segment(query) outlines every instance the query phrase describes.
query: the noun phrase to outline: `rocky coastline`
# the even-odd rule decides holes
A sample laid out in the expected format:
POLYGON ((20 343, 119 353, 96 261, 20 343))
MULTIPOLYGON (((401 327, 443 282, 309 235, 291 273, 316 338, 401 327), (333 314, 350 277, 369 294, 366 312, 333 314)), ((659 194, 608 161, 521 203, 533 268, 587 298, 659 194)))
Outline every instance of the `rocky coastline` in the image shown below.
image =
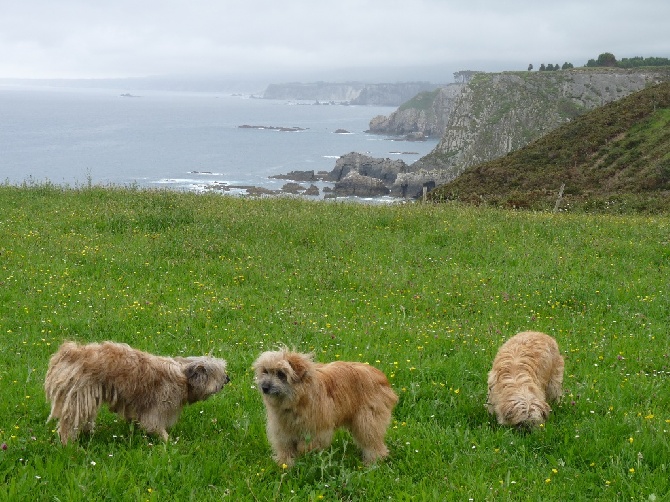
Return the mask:
POLYGON ((435 173, 426 173, 423 177, 420 172, 412 172, 410 168, 403 160, 373 157, 355 152, 351 152, 340 157, 331 171, 316 171, 312 170, 296 171, 270 176, 271 179, 285 180, 287 182, 279 189, 275 190, 262 187, 229 185, 225 183, 215 183, 207 187, 208 190, 224 192, 242 191, 249 195, 258 196, 296 195, 327 199, 349 197, 368 198, 388 197, 404 199, 416 199, 422 197, 424 186, 429 190, 436 186, 435 173))
MULTIPOLYGON (((431 189, 437 185, 434 174, 422 175, 413 171, 403 160, 373 157, 355 152, 351 152, 338 158, 333 169, 329 172, 325 171, 293 171, 285 174, 275 175, 270 178, 290 181, 289 187, 292 193, 302 193, 308 195, 315 195, 316 182, 329 183, 333 184, 332 188, 327 187, 322 190, 324 198, 350 197, 373 198, 385 196, 409 199, 422 197, 424 187, 431 189), (305 193, 309 189, 304 187, 300 183, 310 183, 310 193, 305 193), (301 186, 304 191, 300 192, 294 185, 301 186)), ((281 192, 287 192, 285 184, 281 192)))

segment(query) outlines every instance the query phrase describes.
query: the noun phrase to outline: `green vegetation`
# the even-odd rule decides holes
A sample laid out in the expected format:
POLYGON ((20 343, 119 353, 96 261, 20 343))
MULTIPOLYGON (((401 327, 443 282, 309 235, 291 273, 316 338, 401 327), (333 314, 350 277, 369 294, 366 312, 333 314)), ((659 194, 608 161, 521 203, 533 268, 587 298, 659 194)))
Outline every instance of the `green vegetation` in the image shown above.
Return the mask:
POLYGON ((666 66, 670 66, 670 59, 662 57, 643 57, 623 58, 619 60, 611 53, 601 53, 597 59, 589 59, 585 66, 590 67, 607 67, 632 68, 666 66))
POLYGON ((397 111, 401 112, 408 109, 415 109, 421 111, 428 111, 432 110, 435 100, 441 90, 439 88, 432 91, 421 92, 411 99, 400 106, 397 111))
POLYGON ((670 397, 668 392, 670 225, 666 217, 631 217, 519 212, 445 204, 375 206, 280 199, 251 200, 208 195, 91 187, 72 189, 43 186, 0 187, 0 384, 6 404, 0 409, 0 500, 561 500, 568 494, 578 500, 659 500, 670 491, 668 455, 670 439, 670 397), (49 357, 65 338, 84 342, 114 339, 157 354, 212 354, 228 359, 232 381, 218 397, 186 407, 167 445, 103 412, 95 433, 63 448, 58 441, 41 388, 49 357), (264 429, 264 411, 249 368, 259 353, 282 342, 315 354, 319 361, 342 359, 368 362, 385 371, 400 397, 388 436, 390 459, 370 468, 363 466, 349 436, 338 433, 332 449, 304 457, 288 472, 273 464, 264 429), (565 397, 542 428, 526 435, 497 425, 485 412, 486 376, 498 346, 515 331, 538 329, 556 337, 566 358, 565 397))
POLYGON ((578 210, 627 213, 642 212, 670 212, 670 153, 670 82, 664 82, 582 115, 523 148, 501 158, 469 168, 453 181, 437 188, 429 196, 434 201, 452 200, 497 206, 536 209, 548 209, 553 208, 562 184, 564 188, 560 207, 564 210, 578 210))

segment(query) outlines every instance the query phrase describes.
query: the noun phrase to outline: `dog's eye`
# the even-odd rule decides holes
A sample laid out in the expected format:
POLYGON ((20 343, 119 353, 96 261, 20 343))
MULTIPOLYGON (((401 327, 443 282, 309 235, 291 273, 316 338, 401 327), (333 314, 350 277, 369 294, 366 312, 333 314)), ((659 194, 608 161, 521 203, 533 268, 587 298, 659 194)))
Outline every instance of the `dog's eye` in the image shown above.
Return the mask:
POLYGON ((285 381, 286 381, 286 375, 283 370, 279 370, 278 372, 277 370, 277 376, 280 380, 285 381))
POLYGON ((268 370, 266 369, 262 369, 262 374, 268 374, 268 370))

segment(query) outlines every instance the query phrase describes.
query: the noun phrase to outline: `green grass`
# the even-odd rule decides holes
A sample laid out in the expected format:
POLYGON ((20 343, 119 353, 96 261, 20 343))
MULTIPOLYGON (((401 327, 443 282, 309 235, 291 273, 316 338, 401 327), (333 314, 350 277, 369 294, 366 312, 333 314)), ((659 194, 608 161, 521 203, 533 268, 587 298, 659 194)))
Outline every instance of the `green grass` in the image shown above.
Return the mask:
POLYGON ((5 403, 0 416, 0 500, 539 500, 641 500, 661 500, 670 490, 670 396, 668 392, 669 338, 670 219, 660 216, 599 216, 506 211, 453 205, 402 205, 382 206, 275 199, 254 200, 205 195, 106 188, 63 189, 48 186, 0 187, 0 386, 5 403), (213 353, 228 360, 232 382, 211 400, 186 407, 167 445, 103 411, 95 433, 63 448, 57 440, 42 387, 49 357, 66 338, 86 342, 110 339, 163 355, 213 353), (265 434, 264 410, 249 368, 260 352, 282 343, 314 353, 319 361, 348 360, 368 362, 385 371, 400 397, 387 438, 390 458, 372 467, 363 466, 348 434, 338 433, 331 449, 302 457, 289 472, 274 464, 265 434), (529 328, 555 335, 566 358, 565 397, 542 428, 526 435, 497 425, 485 412, 486 376, 498 346, 510 335, 529 328))

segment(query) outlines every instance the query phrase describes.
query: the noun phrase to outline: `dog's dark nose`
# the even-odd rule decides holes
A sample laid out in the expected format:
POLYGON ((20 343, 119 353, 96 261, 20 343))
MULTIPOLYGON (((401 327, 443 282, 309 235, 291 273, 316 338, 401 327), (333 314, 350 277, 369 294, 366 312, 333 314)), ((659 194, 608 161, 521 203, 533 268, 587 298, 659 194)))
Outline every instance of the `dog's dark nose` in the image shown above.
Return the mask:
POLYGON ((227 375, 226 375, 224 380, 224 384, 226 384, 230 382, 230 377, 227 375))
POLYGON ((265 394, 266 394, 270 393, 271 387, 271 385, 267 384, 262 384, 261 387, 262 392, 265 394))

